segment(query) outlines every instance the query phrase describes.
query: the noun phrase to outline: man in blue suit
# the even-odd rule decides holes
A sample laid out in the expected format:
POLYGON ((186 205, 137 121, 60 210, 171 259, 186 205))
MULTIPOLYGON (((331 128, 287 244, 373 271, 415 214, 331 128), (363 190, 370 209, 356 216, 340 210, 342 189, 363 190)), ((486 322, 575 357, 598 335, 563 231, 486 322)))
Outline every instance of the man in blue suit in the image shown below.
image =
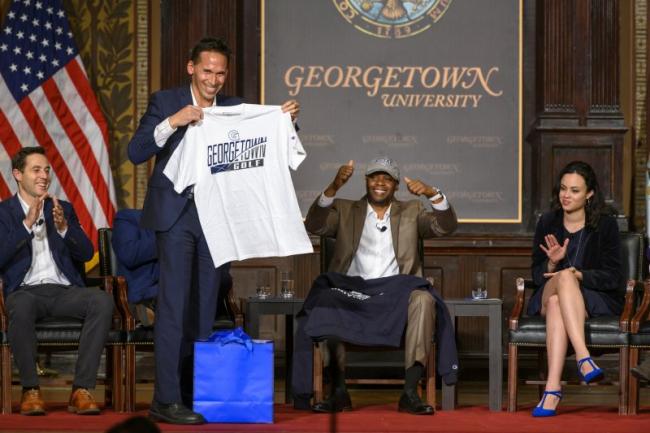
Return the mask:
MULTIPOLYGON (((203 119, 203 108, 214 106, 230 106, 242 103, 240 98, 219 95, 227 78, 230 50, 221 39, 203 38, 192 50, 187 66, 190 83, 184 86, 154 93, 137 130, 128 147, 129 157, 134 164, 140 164, 156 156, 153 172, 149 180, 141 224, 143 228, 154 230, 156 234, 160 275, 154 335, 154 346, 156 365, 154 394, 149 416, 159 421, 180 424, 201 424, 205 422, 202 416, 189 409, 192 399, 191 375, 181 373, 191 371, 183 365, 190 363, 194 340, 207 337, 211 333, 222 273, 228 272, 229 263, 215 269, 199 221, 191 187, 179 194, 174 191, 172 183, 164 176, 163 171, 170 157, 181 141, 189 125, 203 119)), ((295 118, 299 110, 297 101, 288 101, 281 107, 295 118)))
POLYGON ((117 274, 125 276, 128 286, 128 300, 130 304, 135 304, 138 318, 143 325, 150 326, 153 322, 153 312, 155 308, 155 299, 158 293, 159 269, 157 254, 155 233, 151 230, 140 228, 142 211, 138 209, 122 209, 116 213, 113 224, 112 239, 112 244, 117 260, 117 274))
POLYGON ((0 275, 3 279, 5 300, 8 317, 8 337, 23 389, 20 412, 24 415, 44 415, 45 406, 40 392, 36 367, 37 345, 35 326, 36 321, 48 317, 75 317, 83 320, 74 380, 68 410, 80 414, 99 414, 99 409, 88 389, 94 388, 102 351, 111 325, 113 301, 110 295, 100 289, 85 287, 78 267, 93 256, 93 246, 81 228, 71 204, 48 194, 51 168, 42 147, 24 147, 12 159, 12 173, 18 184, 18 194, 0 204, 0 275))

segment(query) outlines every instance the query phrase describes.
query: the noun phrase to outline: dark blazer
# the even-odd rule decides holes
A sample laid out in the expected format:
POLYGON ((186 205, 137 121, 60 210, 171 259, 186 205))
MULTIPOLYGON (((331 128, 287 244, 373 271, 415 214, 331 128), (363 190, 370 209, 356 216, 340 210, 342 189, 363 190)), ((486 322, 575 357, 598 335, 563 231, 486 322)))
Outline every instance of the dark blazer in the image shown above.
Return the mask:
MULTIPOLYGON (((25 216, 18 197, 14 196, 0 203, 0 274, 4 281, 4 292, 5 296, 17 289, 24 279, 32 263, 32 245, 31 241, 34 235, 26 230, 23 224, 25 216)), ((53 204, 51 199, 46 199, 44 205, 44 218, 47 230, 49 246, 54 260, 59 269, 74 286, 84 286, 84 282, 78 269, 80 265, 92 258, 94 252, 92 244, 80 226, 78 219, 71 204, 59 199, 69 226, 64 238, 61 237, 55 229, 52 213, 53 204)))
MULTIPOLYGON (((143 208, 143 214, 141 222, 142 227, 156 231, 167 231, 178 218, 187 201, 185 196, 174 191, 172 182, 162 173, 167 162, 185 134, 187 126, 179 127, 169 138, 162 148, 157 146, 154 139, 154 130, 158 124, 184 107, 193 103, 189 85, 157 92, 152 95, 146 112, 142 117, 138 128, 128 146, 129 159, 135 164, 141 164, 156 155, 154 168, 148 184, 148 188, 143 208)), ((238 105, 243 102, 240 98, 217 95, 217 105, 224 106, 238 105)))
MULTIPOLYGON (((422 265, 418 251, 419 238, 428 238, 450 234, 457 228, 457 218, 452 207, 444 211, 433 210, 432 212, 427 211, 419 200, 412 200, 405 202, 393 200, 391 209, 390 220, 393 244, 400 274, 422 276, 422 265)), ((367 199, 364 197, 357 201, 336 198, 330 207, 325 208, 318 206, 318 198, 310 207, 305 222, 306 227, 309 232, 323 236, 336 237, 335 250, 328 271, 333 272, 346 273, 358 248, 367 214, 367 199)))
MULTIPOLYGON (((622 305, 625 288, 625 282, 622 270, 620 239, 617 223, 613 216, 602 215, 596 229, 585 226, 585 233, 588 237, 583 247, 584 252, 582 269, 580 269, 583 275, 582 287, 600 292, 611 298, 614 303, 622 305)), ((538 291, 546 283, 547 278, 543 276, 547 268, 548 258, 539 245, 544 243, 544 236, 548 234, 554 234, 560 244, 564 242, 563 211, 559 210, 544 213, 538 222, 535 232, 532 259, 532 271, 534 283, 538 291)))
POLYGON ((154 231, 140 228, 142 211, 135 209, 122 209, 115 214, 112 236, 112 245, 117 258, 117 274, 125 277, 128 284, 128 299, 132 304, 156 297, 158 292, 159 268, 157 259, 156 240, 154 231))

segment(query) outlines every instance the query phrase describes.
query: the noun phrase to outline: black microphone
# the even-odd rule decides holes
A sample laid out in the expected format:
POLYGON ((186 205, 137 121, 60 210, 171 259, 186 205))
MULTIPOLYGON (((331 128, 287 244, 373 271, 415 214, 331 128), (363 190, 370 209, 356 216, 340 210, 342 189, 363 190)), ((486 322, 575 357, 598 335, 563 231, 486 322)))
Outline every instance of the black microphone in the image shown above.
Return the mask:
POLYGON ((39 226, 43 224, 44 223, 44 219, 42 218, 41 218, 36 222, 36 226, 39 226))
POLYGON ((384 232, 389 228, 385 225, 380 226, 380 224, 378 223, 376 223, 376 227, 379 231, 383 233, 384 232))

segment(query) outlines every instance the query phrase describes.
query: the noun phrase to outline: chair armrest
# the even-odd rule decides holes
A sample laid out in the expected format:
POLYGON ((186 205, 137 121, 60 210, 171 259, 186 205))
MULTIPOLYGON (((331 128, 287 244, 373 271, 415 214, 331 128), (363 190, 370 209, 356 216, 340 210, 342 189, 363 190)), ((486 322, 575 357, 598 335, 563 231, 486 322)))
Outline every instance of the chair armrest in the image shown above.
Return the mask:
POLYGON ((84 282, 87 287, 97 287, 109 294, 113 297, 115 307, 113 312, 112 323, 112 329, 124 329, 124 317, 118 305, 118 301, 115 296, 113 276, 106 276, 92 277, 84 276, 84 282))
POLYGON ((123 276, 116 276, 114 279, 114 298, 116 307, 123 318, 125 331, 132 331, 136 328, 135 319, 131 313, 131 311, 128 306, 128 296, 127 298, 128 286, 126 280, 123 276))
POLYGON ((525 299, 525 288, 532 288, 533 284, 532 280, 525 280, 522 278, 516 278, 516 287, 515 302, 509 320, 509 329, 514 330, 518 329, 518 322, 523 312, 523 308, 525 299))
POLYGON ((86 276, 84 280, 86 287, 97 287, 111 294, 113 293, 113 281, 107 276, 94 277, 90 277, 86 276))
POLYGON ((247 333, 249 329, 245 329, 245 317, 247 309, 248 298, 239 297, 239 308, 242 313, 243 318, 243 322, 242 327, 247 333))
POLYGON ((4 299, 4 291, 3 281, 0 276, 0 331, 6 332, 8 328, 8 321, 5 304, 4 299))
POLYGON ((631 320, 630 327, 630 333, 638 333, 641 322, 647 320, 650 307, 650 278, 644 281, 643 285, 644 287, 642 300, 634 315, 631 320))
POLYGON ((636 284, 636 280, 631 279, 626 282, 626 288, 624 308, 619 321, 619 327, 620 331, 624 332, 628 332, 630 329, 630 323, 634 309, 634 289, 636 284))
POLYGON ((239 307, 235 299, 233 287, 231 286, 228 292, 225 297, 225 301, 228 306, 228 308, 233 316, 235 327, 241 327, 243 330, 244 324, 244 318, 242 312, 239 307))

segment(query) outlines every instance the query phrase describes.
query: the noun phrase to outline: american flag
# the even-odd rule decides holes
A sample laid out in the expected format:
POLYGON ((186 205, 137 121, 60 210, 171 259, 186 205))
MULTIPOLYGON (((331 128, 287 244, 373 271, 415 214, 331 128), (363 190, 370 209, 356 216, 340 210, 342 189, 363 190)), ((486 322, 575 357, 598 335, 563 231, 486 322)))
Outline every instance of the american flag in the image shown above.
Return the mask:
POLYGON ((6 199, 18 191, 11 170, 11 157, 24 146, 40 146, 44 148, 53 170, 50 194, 71 202, 86 233, 97 248, 97 228, 111 226, 115 207, 115 192, 109 163, 107 125, 89 82, 70 29, 65 12, 59 0, 15 0, 6 16, 0 34, 0 199, 6 199))

